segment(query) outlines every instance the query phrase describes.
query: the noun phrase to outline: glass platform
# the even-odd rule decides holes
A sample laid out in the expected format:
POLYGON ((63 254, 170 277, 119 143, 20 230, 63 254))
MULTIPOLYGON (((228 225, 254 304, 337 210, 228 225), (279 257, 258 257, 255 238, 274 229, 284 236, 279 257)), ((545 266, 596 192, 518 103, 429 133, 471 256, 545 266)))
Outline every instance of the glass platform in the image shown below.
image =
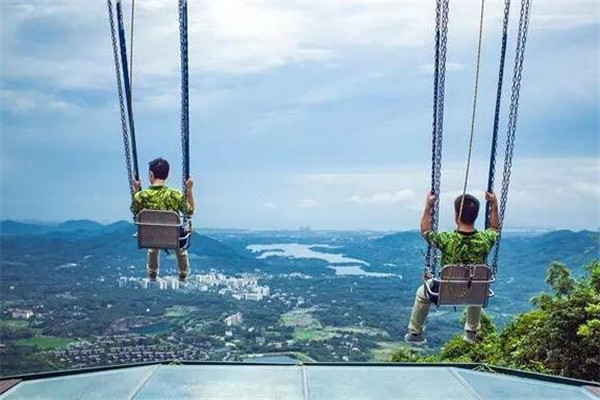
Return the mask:
POLYGON ((536 379, 451 366, 420 365, 368 364, 333 365, 329 364, 266 365, 246 363, 233 364, 160 364, 125 367, 92 372, 67 372, 49 377, 27 377, 1 395, 0 400, 69 399, 129 399, 133 400, 166 399, 243 399, 262 400, 271 399, 300 400, 315 399, 322 400, 345 399, 462 399, 600 399, 594 392, 595 388, 536 379))

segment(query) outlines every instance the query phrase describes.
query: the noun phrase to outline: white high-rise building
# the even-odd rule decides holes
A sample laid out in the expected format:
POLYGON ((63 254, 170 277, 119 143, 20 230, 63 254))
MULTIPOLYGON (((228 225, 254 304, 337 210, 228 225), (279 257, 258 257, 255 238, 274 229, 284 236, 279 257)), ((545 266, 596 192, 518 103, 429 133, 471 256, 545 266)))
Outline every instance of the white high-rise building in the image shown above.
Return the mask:
POLYGON ((15 319, 27 319, 31 318, 34 314, 32 310, 16 309, 12 311, 12 318, 15 319))
POLYGON ((174 290, 178 290, 180 286, 180 283, 178 279, 174 277, 166 277, 164 279, 167 285, 167 288, 170 289, 174 290))
POLYGON ((245 295, 245 299, 247 300, 258 301, 262 300, 262 295, 259 293, 246 293, 245 295))
POLYGON ((148 281, 148 289, 163 290, 167 289, 167 282, 163 279, 158 277, 156 281, 148 281))

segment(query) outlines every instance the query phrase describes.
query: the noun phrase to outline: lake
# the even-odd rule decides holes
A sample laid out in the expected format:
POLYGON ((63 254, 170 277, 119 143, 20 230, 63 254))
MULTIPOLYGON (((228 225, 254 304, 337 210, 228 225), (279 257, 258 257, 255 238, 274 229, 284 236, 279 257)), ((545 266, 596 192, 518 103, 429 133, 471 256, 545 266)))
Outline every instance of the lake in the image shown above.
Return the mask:
POLYGON ((371 272, 365 271, 359 266, 330 266, 328 267, 334 269, 337 275, 357 275, 361 276, 382 277, 397 277, 402 278, 402 276, 397 274, 385 273, 371 272))
POLYGON ((369 272, 362 269, 362 266, 369 266, 369 263, 363 260, 347 257, 343 254, 339 254, 326 253, 318 251, 319 248, 328 249, 334 249, 341 248, 341 246, 334 246, 323 244, 304 244, 292 243, 290 244, 256 244, 247 246, 247 249, 254 253, 259 253, 256 258, 263 259, 274 256, 292 258, 304 258, 324 260, 330 264, 328 268, 334 269, 337 276, 351 275, 377 277, 398 277, 402 279, 401 275, 387 273, 369 272))
POLYGON ((252 253, 262 252, 257 258, 262 259, 272 256, 286 257, 291 258, 301 258, 318 259, 323 260, 331 264, 360 264, 368 266, 370 264, 362 260, 350 258, 340 254, 325 253, 314 250, 314 248, 327 248, 331 249, 340 248, 340 246, 335 246, 319 244, 304 244, 292 243, 290 244, 258 244, 246 246, 252 253))

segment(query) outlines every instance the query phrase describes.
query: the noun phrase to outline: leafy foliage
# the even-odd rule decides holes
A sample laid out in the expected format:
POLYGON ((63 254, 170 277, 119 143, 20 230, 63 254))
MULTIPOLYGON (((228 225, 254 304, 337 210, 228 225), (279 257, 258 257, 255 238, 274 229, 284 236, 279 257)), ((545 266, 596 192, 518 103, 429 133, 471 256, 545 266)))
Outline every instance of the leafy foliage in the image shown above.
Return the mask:
POLYGON ((582 379, 600 381, 600 261, 595 261, 586 267, 590 276, 575 281, 566 265, 554 262, 550 264, 546 281, 553 290, 553 294, 542 293, 532 299, 535 309, 519 315, 499 333, 488 316, 483 315, 479 340, 473 345, 469 345, 459 336, 450 339, 437 355, 424 355, 415 350, 404 348, 397 351, 390 360, 394 362, 479 362, 582 379))

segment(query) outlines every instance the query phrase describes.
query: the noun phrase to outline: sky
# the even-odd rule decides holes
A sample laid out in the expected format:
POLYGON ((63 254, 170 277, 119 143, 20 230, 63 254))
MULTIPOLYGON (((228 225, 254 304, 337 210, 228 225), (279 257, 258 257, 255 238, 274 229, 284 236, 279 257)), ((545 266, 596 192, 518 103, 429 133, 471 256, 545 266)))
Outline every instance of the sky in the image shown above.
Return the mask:
MULTIPOLYGON (((434 15, 434 1, 301 1, 277 2, 189 1, 191 173, 195 181, 196 208, 195 227, 214 228, 279 229, 283 228, 404 230, 418 228, 430 177, 434 15)), ((131 218, 114 68, 106 2, 87 0, 45 1, 5 0, 1 3, 0 118, 0 219, 53 221, 88 219, 107 222, 131 218)), ((505 228, 599 229, 600 224, 599 1, 534 1, 525 60, 516 140, 505 228)), ((171 185, 181 187, 181 155, 179 133, 180 77, 177 5, 175 1, 137 0, 135 14, 134 55, 134 105, 140 172, 147 186, 147 161, 162 155, 172 162, 171 185)), ((461 193, 465 170, 471 112, 480 1, 450 1, 441 200, 441 228, 453 226, 452 199, 461 193)), ((468 191, 482 198, 486 183, 499 60, 503 3, 487 0, 485 10, 477 116, 468 191)), ((512 2, 499 153, 504 151, 519 2, 512 2)), ((130 2, 124 1, 125 19, 129 24, 130 2)))

